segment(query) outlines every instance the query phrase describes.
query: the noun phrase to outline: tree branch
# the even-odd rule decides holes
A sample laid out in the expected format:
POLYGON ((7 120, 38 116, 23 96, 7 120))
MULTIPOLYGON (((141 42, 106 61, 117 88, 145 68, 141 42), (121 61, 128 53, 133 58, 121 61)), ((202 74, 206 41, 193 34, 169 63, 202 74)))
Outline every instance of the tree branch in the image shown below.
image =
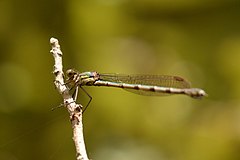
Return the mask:
POLYGON ((50 42, 50 43, 52 47, 51 52, 54 58, 55 63, 54 66, 53 73, 55 77, 54 84, 60 95, 61 94, 62 95, 64 103, 70 115, 70 120, 72 125, 73 131, 73 140, 75 144, 76 150, 76 159, 79 160, 88 160, 88 159, 85 147, 83 133, 82 112, 82 107, 80 104, 76 104, 71 95, 68 88, 65 84, 64 79, 63 67, 62 62, 62 58, 63 54, 60 48, 60 46, 57 39, 51 37, 50 42))

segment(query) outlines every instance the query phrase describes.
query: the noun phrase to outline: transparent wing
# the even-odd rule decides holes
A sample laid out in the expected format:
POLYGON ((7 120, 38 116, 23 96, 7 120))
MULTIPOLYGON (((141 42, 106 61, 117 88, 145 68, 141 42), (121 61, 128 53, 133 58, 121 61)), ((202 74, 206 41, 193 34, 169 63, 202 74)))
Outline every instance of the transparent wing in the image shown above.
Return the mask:
MULTIPOLYGON (((114 74, 100 74, 100 80, 104 81, 115 82, 120 84, 123 83, 137 85, 155 86, 162 87, 173 88, 177 88, 181 89, 190 88, 190 83, 184 79, 180 77, 176 76, 160 75, 134 75, 114 74)), ((163 93, 151 91, 147 91, 139 90, 132 88, 134 89, 123 89, 125 90, 136 94, 154 96, 161 96, 168 95, 171 93, 163 93)))

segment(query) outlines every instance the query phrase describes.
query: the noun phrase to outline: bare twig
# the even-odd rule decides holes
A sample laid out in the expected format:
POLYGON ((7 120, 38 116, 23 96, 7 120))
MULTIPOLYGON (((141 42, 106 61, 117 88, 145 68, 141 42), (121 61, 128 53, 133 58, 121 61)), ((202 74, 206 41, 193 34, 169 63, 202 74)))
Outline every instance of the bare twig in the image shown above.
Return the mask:
POLYGON ((75 144, 76 150, 76 159, 79 160, 88 160, 88 159, 85 147, 83 133, 82 112, 82 107, 80 104, 76 104, 71 95, 68 88, 67 87, 64 82, 64 77, 62 61, 62 56, 63 54, 60 49, 60 46, 57 39, 51 37, 50 42, 52 48, 51 52, 54 58, 55 62, 54 66, 53 73, 55 76, 54 84, 59 93, 62 95, 64 101, 64 105, 65 105, 70 115, 70 118, 73 130, 73 140, 75 144))

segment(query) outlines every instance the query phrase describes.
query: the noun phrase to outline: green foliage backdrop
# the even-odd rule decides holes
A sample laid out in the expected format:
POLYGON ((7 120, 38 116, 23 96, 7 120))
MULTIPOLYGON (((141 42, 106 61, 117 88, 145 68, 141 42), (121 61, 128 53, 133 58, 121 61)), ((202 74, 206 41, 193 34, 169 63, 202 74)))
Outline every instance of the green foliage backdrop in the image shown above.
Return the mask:
MULTIPOLYGON (((191 81, 193 86, 205 89, 210 96, 202 100, 195 100, 185 96, 147 97, 136 95, 117 89, 94 87, 85 88, 94 98, 84 116, 84 131, 86 145, 89 157, 96 160, 143 160, 147 159, 156 160, 236 160, 240 159, 240 82, 240 0, 201 0, 194 1, 178 0, 140 0, 136 1, 120 0, 89 0, 49 1, 45 0, 33 1, 1 0, 0 5, 0 138, 0 159, 10 160, 53 159, 63 160, 75 158, 74 146, 71 138, 72 132, 67 112, 63 107, 52 112, 50 108, 58 106, 61 102, 61 97, 54 88, 52 71, 53 59, 50 53, 49 39, 53 36, 59 39, 64 55, 64 68, 74 68, 80 71, 95 71, 109 73, 123 73, 162 74, 179 75, 191 81)), ((84 105, 88 103, 88 97, 81 92, 78 101, 84 105)))

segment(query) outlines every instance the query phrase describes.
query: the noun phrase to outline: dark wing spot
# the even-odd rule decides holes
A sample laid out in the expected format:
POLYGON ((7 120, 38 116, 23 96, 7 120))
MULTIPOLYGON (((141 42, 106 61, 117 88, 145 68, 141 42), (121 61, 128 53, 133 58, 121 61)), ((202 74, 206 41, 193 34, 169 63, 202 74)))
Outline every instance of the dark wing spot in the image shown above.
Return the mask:
POLYGON ((177 76, 174 76, 174 80, 179 81, 186 81, 182 78, 177 76))

